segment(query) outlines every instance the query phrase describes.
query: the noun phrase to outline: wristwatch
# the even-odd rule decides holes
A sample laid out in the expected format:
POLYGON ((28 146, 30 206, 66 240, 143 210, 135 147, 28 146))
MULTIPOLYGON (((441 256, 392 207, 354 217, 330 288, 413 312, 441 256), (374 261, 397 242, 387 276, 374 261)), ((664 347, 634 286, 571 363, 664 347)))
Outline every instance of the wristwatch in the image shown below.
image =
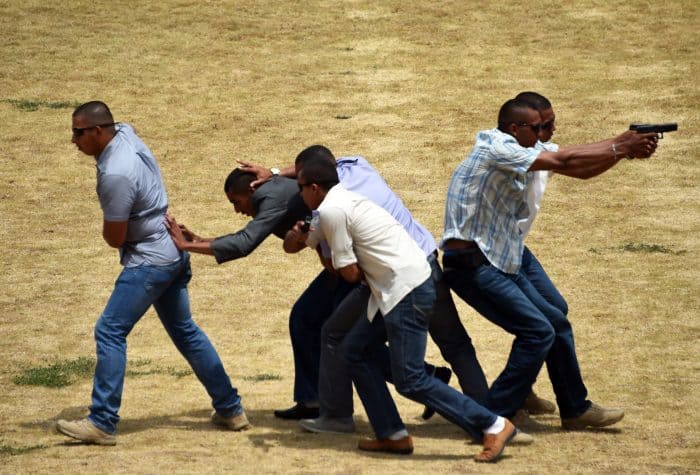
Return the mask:
POLYGON ((270 168, 270 171, 273 176, 279 176, 280 174, 280 169, 275 167, 271 167, 273 168, 270 168))

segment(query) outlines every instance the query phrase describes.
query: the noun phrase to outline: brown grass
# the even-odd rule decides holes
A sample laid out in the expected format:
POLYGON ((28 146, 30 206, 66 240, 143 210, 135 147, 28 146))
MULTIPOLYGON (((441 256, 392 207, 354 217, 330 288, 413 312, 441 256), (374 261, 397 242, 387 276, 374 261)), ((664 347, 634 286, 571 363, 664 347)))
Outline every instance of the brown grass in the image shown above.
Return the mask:
MULTIPOLYGON (((700 470, 698 265, 699 207, 698 168, 700 7, 696 1, 432 2, 371 1, 85 2, 42 2, 0 1, 0 118, 2 251, 0 285, 0 357, 0 472, 236 472, 347 473, 452 472, 497 473, 691 473, 700 470), (233 214, 221 191, 223 180, 238 158, 284 166, 306 145, 322 142, 339 154, 365 154, 434 235, 441 235, 445 191, 451 172, 471 147, 475 131, 492 127, 500 103, 524 89, 541 91, 554 101, 558 119, 557 141, 564 145, 601 139, 624 130, 631 121, 677 121, 681 130, 664 138, 656 157, 646 162, 624 162, 605 176, 586 182, 554 178, 529 243, 569 301, 581 365, 592 400, 625 408, 628 415, 614 430, 562 433, 555 417, 541 418, 535 446, 508 448, 507 457, 495 467, 476 466, 469 458, 479 447, 467 444, 463 432, 439 418, 425 424, 417 419, 420 407, 398 396, 397 401, 417 445, 413 457, 370 456, 355 451, 356 437, 320 437, 302 433, 295 424, 274 420, 271 411, 291 404, 292 364, 287 325, 288 310, 318 269, 313 255, 286 256, 274 237, 247 259, 219 266, 206 256, 194 256, 191 295, 195 318, 213 339, 242 397, 255 428, 243 434, 223 433, 208 424, 208 400, 195 378, 158 374, 126 379, 118 446, 101 448, 71 444, 50 431, 55 419, 83 415, 92 389, 89 379, 61 389, 14 385, 11 380, 24 369, 95 354, 92 329, 119 270, 117 255, 102 242, 92 160, 70 145, 70 109, 49 106, 99 98, 110 104, 117 119, 133 123, 160 160, 175 215, 201 235, 220 235, 240 228, 246 220, 233 214), (665 246, 675 253, 629 252, 623 246, 630 243, 665 246), (17 101, 39 101, 37 111, 22 111, 17 101), (279 375, 279 380, 255 381, 260 374, 279 375)), ((150 312, 130 335, 129 358, 180 370, 188 368, 150 312)), ((459 307, 490 380, 502 369, 511 339, 461 303, 459 307)), ((544 372, 535 386, 542 395, 553 396, 544 372)), ((372 433, 358 403, 359 434, 372 433)), ((431 345, 429 358, 439 361, 439 352, 431 345)))

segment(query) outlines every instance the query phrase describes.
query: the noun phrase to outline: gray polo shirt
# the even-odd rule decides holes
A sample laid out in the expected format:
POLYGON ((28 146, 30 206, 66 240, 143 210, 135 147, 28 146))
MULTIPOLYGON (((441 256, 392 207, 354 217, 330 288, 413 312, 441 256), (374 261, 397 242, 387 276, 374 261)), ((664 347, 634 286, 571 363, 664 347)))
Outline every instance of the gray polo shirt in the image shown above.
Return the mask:
POLYGON ((123 266, 128 267, 143 265, 153 265, 158 266, 170 264, 179 260, 180 256, 165 226, 165 216, 168 205, 168 201, 160 170, 151 152, 128 124, 119 124, 116 128, 116 134, 96 160, 97 178, 97 194, 103 211, 104 221, 128 222, 126 241, 120 248, 120 261, 123 266))

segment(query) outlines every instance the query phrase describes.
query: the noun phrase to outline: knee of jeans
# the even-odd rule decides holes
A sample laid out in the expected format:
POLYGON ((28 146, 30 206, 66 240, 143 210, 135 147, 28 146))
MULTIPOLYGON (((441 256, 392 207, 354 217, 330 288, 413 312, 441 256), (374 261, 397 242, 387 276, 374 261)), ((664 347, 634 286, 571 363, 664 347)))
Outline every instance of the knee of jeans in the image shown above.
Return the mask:
POLYGON ((567 314, 562 314, 551 322, 557 335, 565 334, 567 335, 573 332, 571 324, 566 315, 567 314))
POLYGON ((562 299, 558 306, 557 307, 563 314, 564 316, 568 316, 568 305, 566 301, 562 299))
POLYGON ((100 317, 97 322, 94 329, 94 337, 96 341, 102 341, 118 339, 126 337, 127 331, 119 325, 114 322, 104 318, 105 317, 100 317))
POLYGON ((525 340, 529 342, 531 346, 533 345, 540 349, 544 355, 552 345, 554 341, 556 333, 555 329, 552 324, 546 321, 541 321, 542 324, 520 335, 525 340))
POLYGON ((408 398, 413 399, 420 394, 424 393, 428 385, 429 379, 425 370, 421 372, 412 372, 400 374, 393 373, 393 383, 398 393, 408 398))

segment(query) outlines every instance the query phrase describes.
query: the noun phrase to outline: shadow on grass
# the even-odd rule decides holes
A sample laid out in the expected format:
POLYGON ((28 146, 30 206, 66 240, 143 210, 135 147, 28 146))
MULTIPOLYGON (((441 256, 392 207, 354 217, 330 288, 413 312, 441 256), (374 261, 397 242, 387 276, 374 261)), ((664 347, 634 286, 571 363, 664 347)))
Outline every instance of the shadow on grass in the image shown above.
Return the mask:
MULTIPOLYGON (((395 459, 402 456, 385 453, 361 452, 357 449, 358 439, 374 436, 371 427, 364 417, 356 417, 356 434, 319 434, 303 431, 295 420, 284 420, 273 417, 273 409, 246 409, 246 413, 252 425, 251 429, 235 433, 237 437, 247 437, 253 446, 266 452, 281 447, 296 449, 353 453, 377 459, 395 459)), ((414 439, 415 451, 410 458, 416 460, 432 460, 459 461, 474 455, 481 450, 481 442, 474 441, 463 431, 455 425, 438 416, 424 422, 416 416, 417 422, 405 421, 407 429, 414 439), (421 453, 422 439, 434 439, 464 441, 464 449, 451 454, 421 453)), ((230 433, 210 423, 211 409, 195 409, 177 414, 135 418, 126 417, 120 421, 118 435, 124 436, 150 430, 165 429, 199 432, 221 432, 222 436, 230 433)), ((535 435, 535 446, 538 438, 562 433, 559 418, 554 416, 538 416, 536 421, 525 430, 529 433, 535 435)), ((24 428, 54 430, 57 419, 78 419, 86 417, 88 413, 86 406, 65 408, 51 420, 21 424, 24 428)), ((624 432, 618 428, 602 428, 598 429, 588 429, 582 432, 616 435, 624 432)), ((64 446, 83 445, 80 441, 65 439, 55 444, 64 446)), ((505 454, 502 459, 509 459, 509 455, 505 454)), ((517 448, 524 446, 512 445, 517 448)))

